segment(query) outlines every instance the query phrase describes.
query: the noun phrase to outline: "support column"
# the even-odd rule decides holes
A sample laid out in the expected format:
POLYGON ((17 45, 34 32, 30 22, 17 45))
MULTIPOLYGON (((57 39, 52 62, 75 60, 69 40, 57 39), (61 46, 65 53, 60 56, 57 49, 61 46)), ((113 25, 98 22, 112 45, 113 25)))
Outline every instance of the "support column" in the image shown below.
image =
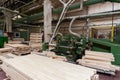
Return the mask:
POLYGON ((44 3, 44 38, 45 42, 49 42, 50 38, 50 35, 48 35, 52 33, 52 5, 50 0, 45 0, 44 3))
POLYGON ((11 12, 5 11, 3 11, 4 13, 6 26, 6 32, 12 32, 12 16, 11 12))

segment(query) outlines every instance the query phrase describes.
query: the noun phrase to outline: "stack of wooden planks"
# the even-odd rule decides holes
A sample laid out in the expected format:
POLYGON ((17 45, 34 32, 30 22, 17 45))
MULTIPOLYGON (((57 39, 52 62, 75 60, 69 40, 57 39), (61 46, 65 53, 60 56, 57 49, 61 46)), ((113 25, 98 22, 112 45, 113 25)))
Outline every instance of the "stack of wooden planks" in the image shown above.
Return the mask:
POLYGON ((24 38, 13 38, 13 40, 9 40, 8 43, 9 44, 22 44, 20 43, 24 42, 24 38))
POLYGON ((27 54, 31 52, 30 47, 28 45, 22 44, 5 44, 5 47, 8 48, 12 48, 13 52, 11 53, 18 55, 27 54))
POLYGON ((52 59, 48 58, 49 57, 42 56, 35 54, 29 54, 31 55, 21 56, 9 59, 4 59, 3 61, 3 65, 2 63, 1 68, 5 71, 7 75, 10 79, 11 80, 99 80, 99 76, 96 74, 96 70, 81 66, 65 62, 52 59))
POLYGON ((31 33, 30 36, 30 46, 33 52, 34 51, 41 51, 42 49, 42 35, 39 33, 31 33))
POLYGON ((84 66, 85 66, 96 69, 100 72, 106 73, 110 74, 115 75, 115 71, 120 69, 120 68, 116 66, 111 64, 112 61, 114 61, 114 57, 112 53, 99 52, 93 51, 87 51, 86 49, 85 54, 86 55, 82 57, 82 59, 77 60, 78 63, 84 66))

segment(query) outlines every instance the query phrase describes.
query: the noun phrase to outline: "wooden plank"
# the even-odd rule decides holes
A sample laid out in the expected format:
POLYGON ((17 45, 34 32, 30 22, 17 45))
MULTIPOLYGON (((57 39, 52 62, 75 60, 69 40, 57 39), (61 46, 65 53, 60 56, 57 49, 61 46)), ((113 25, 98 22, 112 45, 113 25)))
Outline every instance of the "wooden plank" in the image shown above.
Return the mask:
MULTIPOLYGON (((93 63, 105 65, 108 64, 106 65, 111 65, 111 62, 103 61, 93 60, 87 59, 81 59, 84 61, 87 63, 93 63)), ((82 60, 80 59, 78 59, 77 62, 80 62, 82 60)))
POLYGON ((89 55, 96 56, 103 57, 112 58, 110 59, 114 60, 114 57, 112 53, 101 52, 91 51, 86 50, 85 53, 85 55, 89 55))
POLYGON ((12 48, 0 48, 0 54, 7 53, 12 53, 13 52, 12 48))
POLYGON ((8 41, 8 44, 21 44, 23 42, 21 41, 8 41))
POLYGON ((106 71, 110 71, 115 72, 115 68, 111 67, 113 66, 109 64, 103 64, 105 65, 101 64, 88 62, 84 62, 86 61, 82 60, 78 62, 80 63, 78 64, 84 65, 82 66, 87 66, 92 68, 106 71))
POLYGON ((96 60, 101 61, 105 61, 110 62, 115 60, 109 59, 111 58, 97 56, 86 55, 82 58, 85 59, 96 60))
MULTIPOLYGON (((14 74, 14 76, 13 76, 11 71, 8 69, 12 69, 14 70, 21 75, 27 80, 91 80, 92 77, 96 75, 96 70, 92 69, 77 65, 65 62, 55 60, 42 56, 36 54, 33 54, 25 56, 14 58, 15 59, 4 60, 5 65, 9 65, 6 67, 8 67, 7 72, 10 74, 8 75, 12 75, 12 78, 13 77, 18 76, 18 74, 14 74)), ((21 79, 16 79, 19 80, 21 79)), ((92 79, 95 80, 97 79, 92 79)))
POLYGON ((85 51, 85 56, 82 57, 82 59, 77 60, 77 63, 81 65, 89 67, 97 70, 97 71, 109 74, 115 75, 116 70, 119 70, 119 67, 117 67, 111 64, 112 61, 114 61, 114 58, 112 53, 99 52, 93 51, 85 51))

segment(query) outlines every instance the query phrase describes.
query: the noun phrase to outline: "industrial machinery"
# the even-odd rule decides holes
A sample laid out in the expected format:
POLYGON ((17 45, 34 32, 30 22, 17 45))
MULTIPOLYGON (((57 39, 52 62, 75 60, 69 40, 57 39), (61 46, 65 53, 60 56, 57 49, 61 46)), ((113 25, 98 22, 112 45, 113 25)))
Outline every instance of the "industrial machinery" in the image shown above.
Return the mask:
POLYGON ((90 41, 92 44, 92 49, 93 51, 108 52, 113 53, 113 54, 115 58, 115 62, 113 62, 113 64, 118 65, 120 65, 120 28, 118 24, 117 26, 113 27, 111 27, 111 30, 109 36, 111 38, 107 39, 98 37, 98 30, 94 28, 91 28, 91 36, 90 41))
POLYGON ((4 46, 5 41, 7 44, 8 42, 8 37, 6 36, 4 36, 4 34, 2 30, 0 30, 0 48, 3 48, 4 46))
MULTIPOLYGON (((50 50, 53 51, 57 53, 58 55, 62 55, 67 57, 69 59, 74 61, 79 58, 82 57, 83 54, 85 49, 86 49, 86 38, 82 36, 79 35, 79 34, 72 32, 71 28, 73 23, 76 19, 77 18, 74 18, 72 19, 70 24, 69 27, 69 33, 71 34, 65 35, 64 35, 60 33, 58 33, 58 31, 60 27, 61 26, 59 26, 62 21, 64 18, 68 8, 69 8, 69 6, 76 0, 70 0, 67 2, 65 2, 61 0, 60 1, 64 6, 64 7, 58 22, 56 26, 50 41, 48 45, 50 46, 48 47, 55 46, 53 47, 55 48, 50 50), (55 43, 52 42, 56 41, 55 42, 55 43)), ((45 45, 43 46, 47 48, 47 46, 45 45)))
POLYGON ((0 48, 3 48, 4 47, 4 43, 8 43, 8 37, 4 36, 0 36, 0 48))
POLYGON ((86 37, 82 35, 80 35, 72 31, 71 28, 74 21, 78 18, 87 18, 89 21, 90 17, 104 16, 109 15, 117 14, 120 12, 115 12, 99 14, 88 15, 80 16, 75 16, 66 18, 66 19, 70 19, 71 21, 69 27, 69 33, 71 33, 67 35, 59 34, 58 35, 58 31, 60 27, 61 26, 59 26, 63 19, 67 10, 67 8, 75 1, 69 0, 69 2, 67 3, 65 3, 61 0, 60 1, 65 5, 63 11, 64 12, 62 12, 58 22, 56 26, 50 41, 49 43, 45 43, 43 48, 45 50, 50 47, 54 47, 56 48, 50 50, 53 51, 60 55, 67 56, 65 57, 69 57, 73 60, 77 60, 75 59, 79 58, 84 55, 84 51, 87 49, 90 49, 94 51, 107 52, 113 53, 115 58, 115 62, 114 60, 113 64, 118 65, 120 65, 120 37, 119 39, 120 35, 119 36, 120 32, 120 27, 116 26, 117 27, 111 27, 110 39, 98 38, 98 30, 94 28, 91 28, 91 31, 90 30, 91 25, 90 27, 88 24, 88 36, 86 37), (57 43, 52 43, 55 41, 57 43), (90 38, 90 33, 91 33, 91 37, 90 38))
POLYGON ((60 35, 56 36, 56 45, 55 49, 51 50, 59 54, 60 55, 66 56, 68 59, 76 61, 75 60, 77 59, 81 57, 82 57, 83 54, 85 49, 86 49, 86 38, 83 37, 79 38, 71 34, 67 35, 61 36, 58 36, 60 35))

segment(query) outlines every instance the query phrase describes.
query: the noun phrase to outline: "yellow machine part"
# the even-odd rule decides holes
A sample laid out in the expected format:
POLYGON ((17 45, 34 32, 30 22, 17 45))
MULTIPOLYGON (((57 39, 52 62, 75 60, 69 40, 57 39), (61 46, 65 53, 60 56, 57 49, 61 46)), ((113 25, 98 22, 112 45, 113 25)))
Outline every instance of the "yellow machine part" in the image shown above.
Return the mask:
POLYGON ((115 41, 114 40, 114 34, 115 28, 116 27, 112 26, 111 38, 111 42, 115 41))

